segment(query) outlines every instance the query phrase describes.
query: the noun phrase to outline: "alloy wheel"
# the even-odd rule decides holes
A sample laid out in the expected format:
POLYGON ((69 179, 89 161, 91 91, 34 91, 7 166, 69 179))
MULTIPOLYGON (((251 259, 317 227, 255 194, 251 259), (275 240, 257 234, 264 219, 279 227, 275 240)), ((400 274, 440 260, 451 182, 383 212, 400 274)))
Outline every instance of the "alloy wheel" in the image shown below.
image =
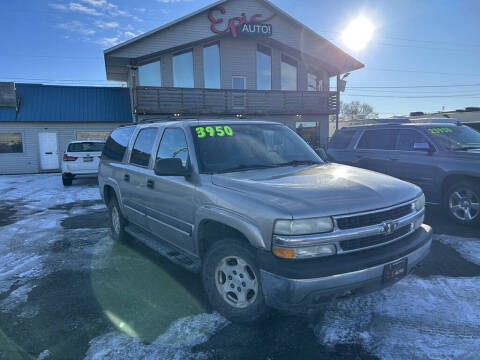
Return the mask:
POLYGON ((480 216, 480 197, 475 192, 468 188, 459 188, 450 195, 449 202, 449 208, 452 214, 458 219, 462 221, 469 222, 475 219, 480 216))
POLYGON ((258 293, 258 281, 252 267, 244 260, 237 256, 229 256, 221 260, 215 271, 215 282, 218 291, 226 302, 230 305, 236 308, 245 308, 254 303, 258 293))

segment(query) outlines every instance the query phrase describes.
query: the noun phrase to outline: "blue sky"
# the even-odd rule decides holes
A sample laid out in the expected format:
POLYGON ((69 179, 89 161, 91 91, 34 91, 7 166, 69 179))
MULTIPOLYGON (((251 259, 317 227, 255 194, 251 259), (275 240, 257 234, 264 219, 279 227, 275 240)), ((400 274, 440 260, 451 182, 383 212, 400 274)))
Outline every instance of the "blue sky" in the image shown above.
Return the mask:
MULTIPOLYGON (((345 49, 367 66, 363 69, 352 73, 348 79, 348 86, 343 98, 345 101, 356 100, 368 102, 383 116, 407 114, 412 111, 452 110, 469 106, 480 106, 480 0, 338 0, 334 1, 314 0, 272 0, 275 4, 338 46, 344 48, 340 36, 342 31, 352 19, 362 15, 370 19, 376 26, 374 38, 365 49, 356 53, 345 49)), ((0 55, 0 80, 24 82, 65 83, 98 84, 106 84, 102 50, 207 5, 213 1, 195 0, 17 0, 2 3, 0 18, 0 43, 2 51, 0 55)))

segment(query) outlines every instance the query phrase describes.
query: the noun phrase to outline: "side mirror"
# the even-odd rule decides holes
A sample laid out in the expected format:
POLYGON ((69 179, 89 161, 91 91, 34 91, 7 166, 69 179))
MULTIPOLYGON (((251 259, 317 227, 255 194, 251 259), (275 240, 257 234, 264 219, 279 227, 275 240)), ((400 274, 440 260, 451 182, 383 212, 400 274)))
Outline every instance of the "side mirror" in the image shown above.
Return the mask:
POLYGON ((315 151, 322 159, 323 161, 328 162, 328 156, 324 148, 316 148, 315 151))
POLYGON ((430 144, 425 142, 420 142, 422 143, 414 143, 413 148, 415 151, 419 151, 432 152, 432 150, 430 144))
POLYGON ((187 167, 183 166, 181 159, 177 158, 168 158, 156 160, 155 164, 154 169, 155 174, 159 176, 187 176, 191 175, 191 169, 188 165, 187 167))

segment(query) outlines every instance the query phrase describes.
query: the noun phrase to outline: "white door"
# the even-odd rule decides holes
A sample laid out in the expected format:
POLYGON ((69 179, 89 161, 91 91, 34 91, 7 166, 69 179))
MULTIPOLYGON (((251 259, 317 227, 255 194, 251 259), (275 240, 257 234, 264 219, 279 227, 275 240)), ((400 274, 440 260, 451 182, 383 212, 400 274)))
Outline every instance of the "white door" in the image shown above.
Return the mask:
POLYGON ((39 134, 40 164, 41 170, 55 170, 59 168, 58 150, 57 141, 57 133, 44 132, 39 134))

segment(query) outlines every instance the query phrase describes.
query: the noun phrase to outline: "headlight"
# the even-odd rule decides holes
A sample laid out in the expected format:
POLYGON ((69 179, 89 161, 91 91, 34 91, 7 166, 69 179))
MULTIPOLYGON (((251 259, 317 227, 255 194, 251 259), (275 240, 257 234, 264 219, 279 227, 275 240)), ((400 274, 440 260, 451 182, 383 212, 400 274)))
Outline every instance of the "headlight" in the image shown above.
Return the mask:
POLYGON ((422 210, 425 206, 425 197, 423 193, 419 198, 418 197, 412 205, 412 207, 417 211, 418 211, 422 210))
POLYGON ((326 245, 319 245, 306 247, 296 248, 287 248, 279 247, 274 245, 272 248, 273 253, 277 256, 282 258, 291 259, 303 259, 308 258, 328 256, 336 254, 336 248, 334 244, 330 244, 326 245))
POLYGON ((333 223, 331 217, 323 217, 321 218, 316 218, 296 220, 276 220, 274 227, 274 234, 281 235, 305 235, 312 234, 329 232, 333 230, 333 223))

